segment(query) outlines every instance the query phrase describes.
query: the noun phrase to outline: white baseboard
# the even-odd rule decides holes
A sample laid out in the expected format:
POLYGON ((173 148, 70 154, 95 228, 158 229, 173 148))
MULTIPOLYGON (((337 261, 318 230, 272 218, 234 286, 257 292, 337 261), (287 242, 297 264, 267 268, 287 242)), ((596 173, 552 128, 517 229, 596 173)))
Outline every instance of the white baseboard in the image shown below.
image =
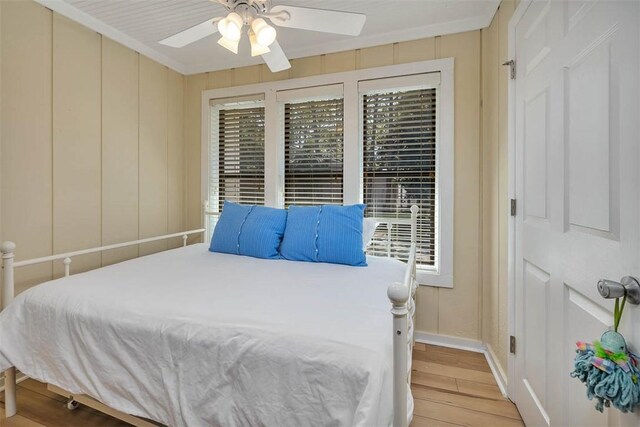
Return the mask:
POLYGON ((508 397, 507 392, 507 386, 506 375, 498 363, 494 353, 490 346, 486 345, 480 341, 471 339, 442 335, 424 332, 416 331, 413 336, 417 342, 475 352, 479 353, 483 353, 501 392, 504 397, 508 397))
MULTIPOLYGON (((16 383, 18 384, 27 379, 28 377, 20 372, 17 372, 16 379, 16 383)), ((0 377, 0 392, 3 392, 5 389, 4 380, 4 376, 0 377)))
POLYGON ((486 344, 485 356, 495 378, 499 388, 501 392, 504 397, 508 397, 507 388, 507 376, 499 363, 497 358, 491 346, 486 344))
POLYGON ((484 353, 486 349, 485 345, 480 341, 464 338, 436 334, 418 331, 416 331, 414 335, 415 340, 418 342, 440 346, 475 352, 484 353))

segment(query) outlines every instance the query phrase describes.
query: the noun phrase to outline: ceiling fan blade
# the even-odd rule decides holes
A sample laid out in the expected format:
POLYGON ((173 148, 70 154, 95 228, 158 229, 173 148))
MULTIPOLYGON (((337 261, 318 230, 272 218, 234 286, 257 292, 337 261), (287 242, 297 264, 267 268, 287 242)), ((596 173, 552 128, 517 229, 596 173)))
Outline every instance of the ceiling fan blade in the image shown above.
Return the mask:
POLYGON ((176 48, 180 48, 217 32, 218 30, 217 26, 215 23, 223 17, 219 17, 217 18, 209 19, 206 21, 159 41, 160 44, 176 48))
POLYGON ((262 56, 265 62, 271 71, 272 72, 277 72, 286 70, 290 68, 291 66, 286 56, 281 47, 276 39, 269 47, 270 52, 263 54, 262 56))
POLYGON ((270 17, 273 23, 279 26, 324 32, 355 36, 359 35, 364 25, 366 18, 365 14, 302 7, 277 5, 271 8, 267 17, 270 17), (271 18, 269 15, 274 15, 283 12, 289 13, 289 19, 281 19, 278 17, 271 18))

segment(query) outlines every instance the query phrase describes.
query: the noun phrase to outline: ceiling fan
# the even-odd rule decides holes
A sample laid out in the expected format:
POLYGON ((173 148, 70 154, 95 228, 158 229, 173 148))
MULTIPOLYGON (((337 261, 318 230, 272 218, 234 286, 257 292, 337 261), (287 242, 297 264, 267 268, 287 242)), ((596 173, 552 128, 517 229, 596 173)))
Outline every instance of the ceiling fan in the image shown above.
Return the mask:
POLYGON ((222 4, 229 12, 226 16, 212 18, 185 30, 159 41, 160 44, 176 48, 180 48, 217 32, 221 34, 218 44, 237 54, 239 42, 242 36, 244 27, 248 27, 247 31, 251 47, 251 56, 261 55, 272 72, 282 71, 290 68, 290 64, 285 54, 276 39, 276 29, 267 22, 267 20, 277 26, 356 36, 360 34, 367 16, 363 14, 293 6, 277 5, 272 7, 271 0, 209 0, 222 4))

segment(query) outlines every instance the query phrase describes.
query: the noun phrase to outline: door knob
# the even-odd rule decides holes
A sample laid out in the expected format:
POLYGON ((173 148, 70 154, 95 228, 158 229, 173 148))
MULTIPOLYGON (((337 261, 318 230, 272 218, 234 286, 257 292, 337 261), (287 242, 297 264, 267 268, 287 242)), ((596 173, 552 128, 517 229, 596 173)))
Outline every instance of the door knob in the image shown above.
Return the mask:
POLYGON ((625 276, 619 282, 603 279, 598 281, 597 286, 598 291, 603 298, 610 299, 624 297, 626 294, 627 302, 636 305, 640 304, 640 282, 635 277, 629 276, 625 276))

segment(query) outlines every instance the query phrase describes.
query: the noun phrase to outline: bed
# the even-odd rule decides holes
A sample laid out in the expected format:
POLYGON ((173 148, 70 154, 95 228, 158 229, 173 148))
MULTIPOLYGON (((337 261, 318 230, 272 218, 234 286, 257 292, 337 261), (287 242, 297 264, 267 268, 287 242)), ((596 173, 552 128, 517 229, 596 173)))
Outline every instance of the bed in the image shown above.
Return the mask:
MULTIPOLYGON (((173 426, 232 425, 267 425, 288 426, 311 425, 405 426, 410 422, 413 405, 409 388, 415 261, 415 242, 407 264, 392 258, 368 255, 366 268, 320 263, 263 259, 209 252, 205 244, 186 245, 186 235, 204 231, 199 229, 182 235, 185 246, 75 275, 70 274, 71 257, 93 250, 13 263, 15 245, 7 241, 1 246, 4 265, 3 310, 0 314, 0 369, 5 371, 7 417, 15 413, 15 370, 74 396, 89 396, 92 400, 122 413, 173 426), (13 268, 61 259, 66 267, 65 277, 38 285, 13 299, 13 268)), ((409 220, 379 220, 415 224, 417 208, 409 220)))

